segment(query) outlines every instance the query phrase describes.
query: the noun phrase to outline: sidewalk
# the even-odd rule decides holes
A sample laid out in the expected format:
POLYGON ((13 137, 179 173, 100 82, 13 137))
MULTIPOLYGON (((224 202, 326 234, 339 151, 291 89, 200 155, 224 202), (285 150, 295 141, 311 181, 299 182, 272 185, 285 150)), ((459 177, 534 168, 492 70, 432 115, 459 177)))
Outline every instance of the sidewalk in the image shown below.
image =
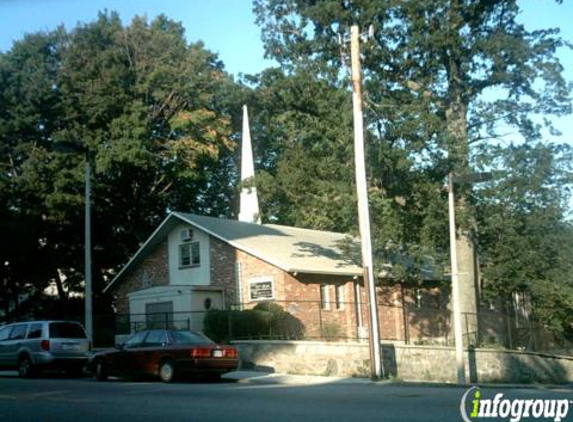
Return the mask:
MULTIPOLYGON (((298 375, 252 371, 241 370, 228 373, 222 376, 223 379, 234 380, 240 383, 278 384, 289 385, 311 385, 334 384, 373 384, 378 383, 366 378, 335 377, 304 375, 298 375)), ((390 381, 381 381, 381 383, 387 383, 390 381)))
POLYGON ((366 384, 380 386, 411 387, 454 388, 462 388, 466 389, 472 386, 495 389, 533 389, 564 390, 573 391, 573 384, 550 385, 552 384, 495 384, 481 383, 465 385, 418 381, 385 380, 373 381, 368 378, 334 377, 307 375, 299 375, 240 370, 224 374, 222 379, 234 380, 239 383, 252 384, 304 385, 350 384, 366 384))

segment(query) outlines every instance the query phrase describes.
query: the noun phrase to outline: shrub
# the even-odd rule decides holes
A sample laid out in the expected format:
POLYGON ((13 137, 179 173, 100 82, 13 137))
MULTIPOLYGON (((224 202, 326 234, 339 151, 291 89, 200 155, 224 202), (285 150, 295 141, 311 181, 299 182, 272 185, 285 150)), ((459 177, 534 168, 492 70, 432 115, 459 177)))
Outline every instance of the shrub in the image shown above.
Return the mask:
POLYGON ((206 314, 204 322, 204 331, 207 336, 218 342, 224 342, 234 339, 259 339, 263 338, 284 339, 300 339, 304 337, 304 326, 301 321, 288 312, 284 311, 282 307, 273 302, 263 302, 258 304, 252 309, 239 311, 235 310, 211 310, 206 314))
POLYGON ((326 341, 332 341, 339 340, 342 336, 342 331, 339 325, 332 323, 325 323, 322 328, 323 335, 326 341))

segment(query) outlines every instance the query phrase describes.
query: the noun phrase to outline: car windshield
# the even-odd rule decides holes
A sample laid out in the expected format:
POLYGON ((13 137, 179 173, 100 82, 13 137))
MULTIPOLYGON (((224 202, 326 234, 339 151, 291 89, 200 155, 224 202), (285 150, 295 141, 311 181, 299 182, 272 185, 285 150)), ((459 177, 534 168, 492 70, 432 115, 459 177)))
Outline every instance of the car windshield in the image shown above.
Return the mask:
POLYGON ((50 324, 49 328, 50 338, 72 338, 85 339, 86 335, 84 331, 80 325, 75 323, 67 322, 55 322, 50 324))
POLYGON ((194 332, 186 331, 172 331, 172 336, 174 344, 183 345, 208 345, 215 344, 214 342, 202 334, 194 332))

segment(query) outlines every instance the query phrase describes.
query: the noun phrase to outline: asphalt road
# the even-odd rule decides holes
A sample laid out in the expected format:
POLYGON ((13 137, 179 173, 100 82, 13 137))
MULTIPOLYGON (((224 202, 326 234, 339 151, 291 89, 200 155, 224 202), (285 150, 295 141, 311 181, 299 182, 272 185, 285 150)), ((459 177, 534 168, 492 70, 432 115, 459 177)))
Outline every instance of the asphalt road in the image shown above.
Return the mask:
MULTIPOLYGON (((96 382, 90 378, 72 379, 53 377, 25 380, 5 375, 0 377, 0 421, 62 422, 157 421, 247 421, 251 422, 268 421, 330 422, 345 421, 434 421, 438 422, 461 421, 459 410, 460 400, 466 389, 455 387, 405 386, 397 384, 361 384, 335 383, 323 385, 297 385, 242 383, 226 381, 211 383, 192 380, 173 384, 163 384, 159 382, 113 380, 106 382, 96 382)), ((538 389, 498 389, 482 393, 492 395, 501 391, 508 397, 535 398, 573 398, 571 389, 554 390, 538 389)), ((573 410, 565 420, 573 421, 573 410)))

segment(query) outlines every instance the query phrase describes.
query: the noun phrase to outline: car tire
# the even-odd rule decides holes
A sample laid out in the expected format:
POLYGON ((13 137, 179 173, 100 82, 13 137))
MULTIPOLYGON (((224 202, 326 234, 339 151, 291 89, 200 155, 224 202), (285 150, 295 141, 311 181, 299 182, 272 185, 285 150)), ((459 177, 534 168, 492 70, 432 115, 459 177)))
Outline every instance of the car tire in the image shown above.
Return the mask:
POLYGON ((108 368, 106 364, 101 360, 100 360, 96 362, 95 367, 95 379, 98 381, 106 381, 108 378, 108 368))
POLYGON ((168 383, 173 382, 176 378, 176 368, 174 362, 170 360, 165 360, 160 363, 159 368, 159 377, 163 382, 168 383))
POLYGON ((31 359, 27 356, 21 356, 18 362, 18 371, 19 377, 24 378, 29 378, 33 376, 34 372, 34 370, 31 359))

